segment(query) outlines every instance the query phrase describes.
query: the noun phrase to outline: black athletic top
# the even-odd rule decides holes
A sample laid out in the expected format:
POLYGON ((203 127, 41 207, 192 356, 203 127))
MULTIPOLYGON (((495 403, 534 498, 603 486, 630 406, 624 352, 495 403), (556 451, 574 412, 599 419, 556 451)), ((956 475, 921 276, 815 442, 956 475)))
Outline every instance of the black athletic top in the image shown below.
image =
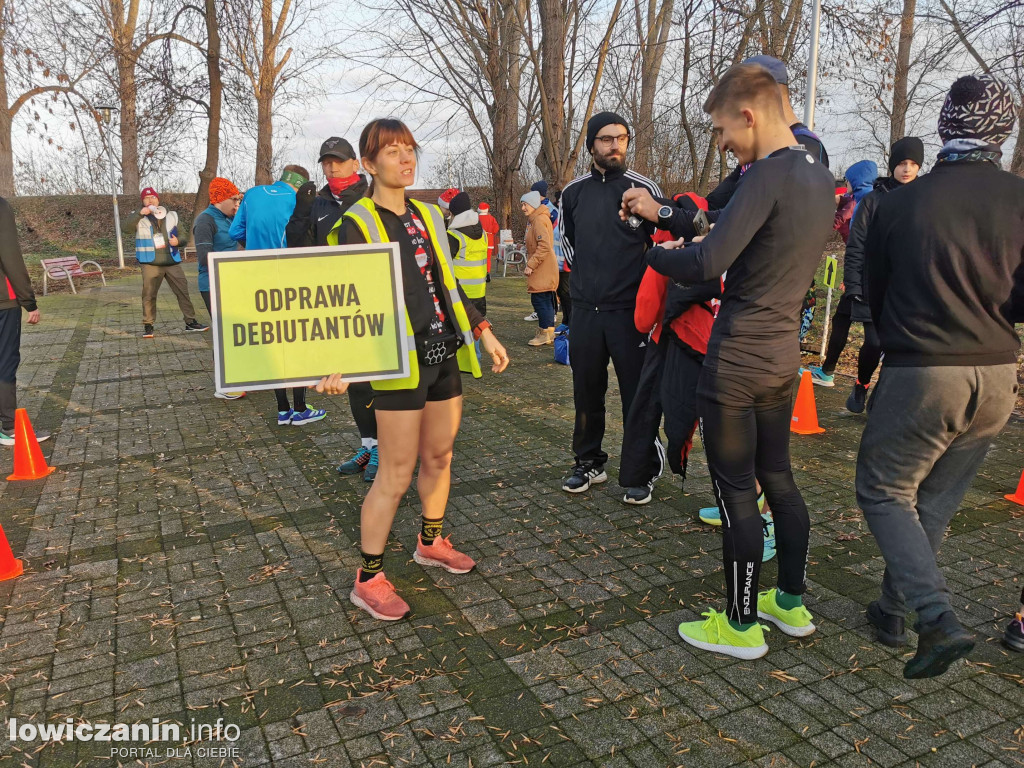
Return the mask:
POLYGON ((752 164, 706 240, 676 251, 654 246, 646 255, 648 264, 657 271, 689 285, 726 274, 722 305, 714 324, 704 365, 710 369, 737 375, 755 375, 780 382, 793 377, 800 366, 799 329, 801 303, 814 274, 832 230, 835 211, 834 180, 830 172, 801 146, 783 148, 752 164))

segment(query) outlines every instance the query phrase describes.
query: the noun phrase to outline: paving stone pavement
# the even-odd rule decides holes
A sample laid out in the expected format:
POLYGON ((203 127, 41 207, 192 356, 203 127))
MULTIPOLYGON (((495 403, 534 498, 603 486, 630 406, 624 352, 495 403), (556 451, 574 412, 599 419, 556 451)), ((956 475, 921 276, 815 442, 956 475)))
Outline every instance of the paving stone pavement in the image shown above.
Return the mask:
MULTIPOLYGON (((792 439, 796 476, 813 516, 807 604, 820 629, 805 641, 770 632, 767 658, 742 661, 692 651, 677 639, 676 624, 721 601, 720 533, 696 521, 696 509, 711 502, 703 453, 696 448, 686 489, 664 479, 648 507, 625 507, 613 482, 572 497, 557 482, 570 464, 571 372, 551 362, 551 349, 529 349, 528 303, 521 279, 495 280, 488 291, 491 319, 514 359, 507 374, 466 381, 465 419, 456 447, 446 533, 480 565, 465 577, 421 568, 411 558, 418 528, 417 502, 411 493, 400 508, 387 553, 387 572, 414 609, 410 619, 388 624, 369 619, 346 600, 358 562, 357 521, 366 483, 333 471, 358 443, 346 398, 309 398, 330 411, 327 420, 301 428, 276 426, 272 394, 255 392, 237 403, 213 399, 210 334, 185 334, 170 292, 161 292, 156 339, 140 339, 140 279, 134 275, 97 289, 42 300, 43 324, 25 329, 19 393, 37 428, 56 433, 43 450, 59 470, 42 481, 2 484, 1 521, 26 574, 0 585, 0 709, 4 722, 0 765, 341 766, 803 766, 1024 766, 1024 659, 997 642, 1019 595, 1024 564, 1024 510, 1003 500, 1024 465, 1021 421, 1013 420, 1000 437, 972 487, 940 556, 961 617, 980 637, 972 658, 935 681, 904 681, 901 672, 906 655, 875 644, 862 614, 881 582, 881 558, 855 505, 852 481, 862 419, 844 411, 845 387, 815 392, 826 435, 792 439), (9 718, 25 723, 168 723, 237 725, 237 740, 201 738, 180 742, 11 741, 9 718), (155 751, 110 758, 111 746, 155 751), (233 747, 233 756, 202 755, 209 747, 233 747)), ((613 414, 607 444, 616 465, 622 423, 613 414)), ((768 564, 761 584, 772 586, 776 565, 768 564)))

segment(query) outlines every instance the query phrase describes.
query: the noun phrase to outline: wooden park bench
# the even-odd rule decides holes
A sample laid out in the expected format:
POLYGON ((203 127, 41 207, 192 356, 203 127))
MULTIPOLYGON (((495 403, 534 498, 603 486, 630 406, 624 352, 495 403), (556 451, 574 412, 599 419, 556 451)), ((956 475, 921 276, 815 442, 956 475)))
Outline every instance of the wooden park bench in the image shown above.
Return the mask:
POLYGON ((79 262, 78 257, 68 256, 51 259, 42 259, 40 262, 44 270, 43 283, 43 296, 47 295, 48 280, 68 280, 73 293, 77 293, 73 280, 76 277, 83 277, 100 276, 105 287, 105 278, 102 268, 97 262, 89 260, 84 262, 79 262), (82 268, 87 265, 94 265, 96 270, 86 271, 82 268))

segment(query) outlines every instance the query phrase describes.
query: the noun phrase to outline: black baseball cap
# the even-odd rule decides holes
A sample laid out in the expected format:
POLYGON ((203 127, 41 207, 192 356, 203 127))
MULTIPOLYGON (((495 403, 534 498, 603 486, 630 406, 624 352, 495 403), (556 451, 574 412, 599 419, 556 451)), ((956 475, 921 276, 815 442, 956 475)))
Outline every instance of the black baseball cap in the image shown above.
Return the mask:
POLYGON ((318 162, 322 162, 327 157, 334 157, 344 161, 356 159, 356 154, 351 144, 343 138, 337 137, 331 137, 322 144, 320 151, 320 156, 318 162))

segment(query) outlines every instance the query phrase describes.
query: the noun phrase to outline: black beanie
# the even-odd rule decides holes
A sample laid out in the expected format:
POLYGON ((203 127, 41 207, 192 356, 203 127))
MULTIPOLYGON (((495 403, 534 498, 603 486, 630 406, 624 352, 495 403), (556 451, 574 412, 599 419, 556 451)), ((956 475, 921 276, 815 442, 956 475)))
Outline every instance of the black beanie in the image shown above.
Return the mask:
POLYGON ((893 175, 896 168, 899 164, 906 160, 912 160, 919 166, 923 166, 924 156, 924 146, 922 140, 917 137, 904 137, 895 142, 892 146, 888 164, 890 175, 893 175))
POLYGON ((456 216, 471 209, 471 204, 469 195, 465 191, 461 191, 454 197, 452 199, 449 204, 449 209, 452 216, 456 216))
POLYGON ((594 143, 598 132, 604 127, 616 124, 625 126, 628 133, 629 127, 627 121, 619 115, 613 112, 606 111, 595 114, 591 117, 587 124, 586 147, 588 151, 592 152, 594 143))

